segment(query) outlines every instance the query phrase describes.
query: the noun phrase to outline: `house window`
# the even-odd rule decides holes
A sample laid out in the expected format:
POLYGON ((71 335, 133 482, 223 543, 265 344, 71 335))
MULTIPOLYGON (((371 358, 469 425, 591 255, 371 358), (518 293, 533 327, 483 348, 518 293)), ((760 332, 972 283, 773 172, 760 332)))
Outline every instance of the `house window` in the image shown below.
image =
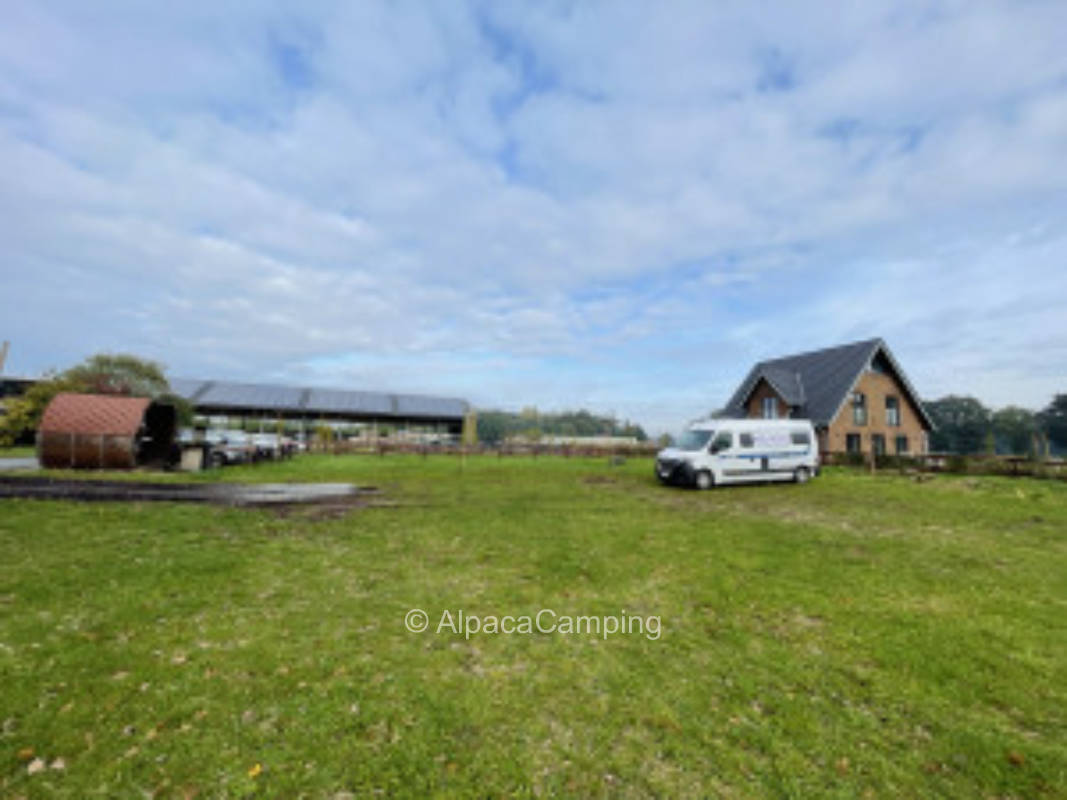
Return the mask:
POLYGON ((886 453, 886 440, 884 435, 880 434, 872 434, 872 449, 874 454, 878 456, 884 456, 886 453))
POLYGON ((777 398, 773 397, 764 397, 762 400, 762 417, 766 419, 775 419, 778 415, 778 405, 777 398))
POLYGON ((861 435, 857 433, 850 433, 846 435, 846 450, 850 453, 861 453, 861 435))
POLYGON ((855 392, 852 396, 853 423, 857 425, 867 425, 867 411, 866 398, 864 394, 860 392, 855 392))
POLYGON ((885 398, 886 408, 886 424, 894 427, 900 425, 900 415, 899 398, 895 396, 888 396, 885 398))
POLYGON ((909 452, 908 447, 909 449, 908 437, 903 435, 898 435, 895 440, 896 452, 898 454, 906 454, 909 452))

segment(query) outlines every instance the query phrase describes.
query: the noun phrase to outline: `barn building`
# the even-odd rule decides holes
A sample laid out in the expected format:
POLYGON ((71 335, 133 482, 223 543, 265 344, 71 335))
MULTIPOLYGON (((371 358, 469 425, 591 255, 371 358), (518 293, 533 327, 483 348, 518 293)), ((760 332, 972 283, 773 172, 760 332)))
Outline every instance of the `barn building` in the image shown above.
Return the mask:
POLYGON ((308 435, 322 426, 350 435, 365 437, 390 436, 417 440, 454 438, 460 436, 470 407, 466 400, 433 396, 288 386, 283 385, 175 378, 170 380, 172 390, 191 404, 201 423, 213 427, 235 427, 274 430, 279 421, 289 432, 308 435))

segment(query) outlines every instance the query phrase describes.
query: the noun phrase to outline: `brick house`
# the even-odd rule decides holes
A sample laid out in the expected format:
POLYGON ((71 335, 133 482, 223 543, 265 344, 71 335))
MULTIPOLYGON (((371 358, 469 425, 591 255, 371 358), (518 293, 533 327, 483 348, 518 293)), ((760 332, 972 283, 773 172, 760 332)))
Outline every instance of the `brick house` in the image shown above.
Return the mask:
POLYGON ((883 340, 875 339, 759 362, 750 371, 730 400, 722 414, 728 417, 809 418, 815 427, 821 453, 852 452, 911 455, 927 453, 928 435, 933 425, 905 374, 883 340))

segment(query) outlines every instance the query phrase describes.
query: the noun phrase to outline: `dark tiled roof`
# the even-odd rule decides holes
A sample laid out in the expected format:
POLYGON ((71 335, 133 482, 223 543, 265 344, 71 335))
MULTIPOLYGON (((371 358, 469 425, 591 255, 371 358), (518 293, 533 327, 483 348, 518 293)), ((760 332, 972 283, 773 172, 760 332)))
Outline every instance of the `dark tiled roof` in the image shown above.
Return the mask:
POLYGON ((469 409, 467 402, 461 399, 416 395, 402 395, 378 392, 337 390, 267 384, 252 384, 177 378, 170 380, 171 390, 196 406, 224 409, 259 409, 281 412, 300 412, 310 414, 349 414, 362 416, 441 419, 462 419, 469 409))
POLYGON ((729 416, 745 416, 745 402, 761 378, 770 383, 788 404, 801 406, 801 413, 817 425, 827 425, 832 421, 861 372, 868 367, 876 354, 882 351, 928 426, 933 427, 918 396, 882 339, 875 338, 848 344, 759 362, 752 368, 727 405, 726 411, 729 416))
POLYGON ((760 374, 778 393, 787 404, 801 406, 805 404, 805 395, 803 383, 799 373, 789 369, 767 365, 760 374))

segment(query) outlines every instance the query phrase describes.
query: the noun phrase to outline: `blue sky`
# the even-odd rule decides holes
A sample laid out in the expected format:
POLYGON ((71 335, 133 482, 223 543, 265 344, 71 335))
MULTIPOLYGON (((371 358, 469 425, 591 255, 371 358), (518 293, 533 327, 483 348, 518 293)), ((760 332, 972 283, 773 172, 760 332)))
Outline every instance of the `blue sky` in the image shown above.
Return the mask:
POLYGON ((721 405, 756 359, 876 336, 885 337, 924 397, 970 393, 990 404, 1041 407, 1067 384, 1067 8, 1064 2, 670 3, 181 3, 51 3, 7 2, 0 37, 0 338, 13 341, 7 371, 32 374, 102 351, 132 352, 165 362, 171 374, 461 395, 484 407, 591 408, 666 430, 721 405))

